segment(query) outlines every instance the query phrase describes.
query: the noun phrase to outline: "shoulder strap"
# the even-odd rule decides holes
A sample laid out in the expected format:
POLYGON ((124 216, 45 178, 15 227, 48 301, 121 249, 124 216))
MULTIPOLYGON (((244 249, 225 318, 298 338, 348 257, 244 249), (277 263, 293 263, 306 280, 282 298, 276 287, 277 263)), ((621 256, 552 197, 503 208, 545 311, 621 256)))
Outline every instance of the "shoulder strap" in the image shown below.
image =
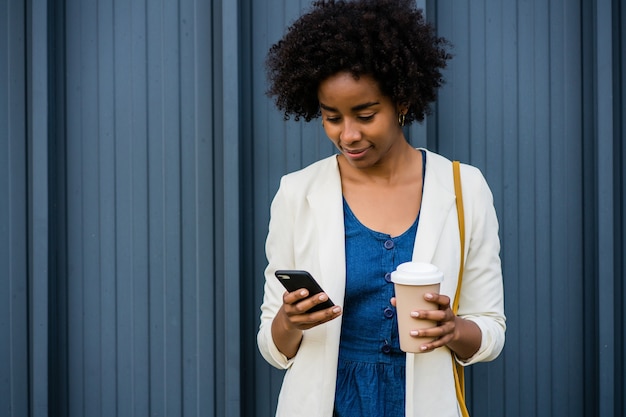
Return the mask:
POLYGON ((462 284, 465 249, 465 231, 464 214, 462 192, 460 172, 460 165, 459 161, 454 161, 453 166, 454 186, 455 190, 458 219, 460 242, 460 263, 458 275, 458 280, 456 292, 452 308, 453 312, 456 314, 458 310, 458 305, 460 296, 460 292, 462 284))
MULTIPOLYGON (((453 167, 454 186, 455 190, 460 240, 460 263, 458 277, 457 287, 452 309, 455 315, 457 312, 462 284, 465 250, 465 228, 463 203, 459 161, 453 161, 452 165, 453 167)), ((453 353, 452 355, 453 369, 457 399, 461 413, 463 417, 469 417, 469 413, 465 401, 464 367, 457 362, 453 353)))

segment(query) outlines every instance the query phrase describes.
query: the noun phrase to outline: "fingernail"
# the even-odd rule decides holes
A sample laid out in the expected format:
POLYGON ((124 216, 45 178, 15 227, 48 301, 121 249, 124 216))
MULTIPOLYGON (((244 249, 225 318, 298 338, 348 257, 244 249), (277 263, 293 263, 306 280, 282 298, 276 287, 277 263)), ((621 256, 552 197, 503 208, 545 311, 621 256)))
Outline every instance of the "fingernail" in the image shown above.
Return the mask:
POLYGON ((410 331, 411 336, 418 336, 419 332, 417 330, 414 330, 410 331))
POLYGON ((334 314, 335 313, 339 313, 341 310, 341 308, 337 306, 338 307, 336 307, 332 310, 334 314))
POLYGON ((433 298, 433 294, 429 293, 427 293, 426 295, 425 293, 425 298, 429 300, 433 298))
POLYGON ((423 345, 425 346, 422 346, 419 348, 423 351, 427 350, 427 346, 423 345))
POLYGON ((417 318, 419 317, 419 312, 415 311, 412 311, 410 315, 412 316, 410 317, 417 318))
POLYGON ((322 294, 319 296, 319 300, 321 301, 325 301, 327 298, 328 297, 324 294, 322 294))
POLYGON ((300 293, 301 296, 305 296, 307 293, 307 291, 306 290, 302 290, 300 293))

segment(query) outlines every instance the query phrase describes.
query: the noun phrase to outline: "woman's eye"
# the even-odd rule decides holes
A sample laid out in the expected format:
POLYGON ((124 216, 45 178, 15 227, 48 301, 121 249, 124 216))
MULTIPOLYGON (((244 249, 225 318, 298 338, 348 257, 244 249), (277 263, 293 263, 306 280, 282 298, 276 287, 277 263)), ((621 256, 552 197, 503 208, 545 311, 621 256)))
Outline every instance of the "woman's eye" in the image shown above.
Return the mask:
MULTIPOLYGON (((367 122, 373 120, 375 114, 370 114, 366 115, 360 115, 356 116, 357 119, 362 122, 367 122)), ((327 122, 335 124, 341 122, 342 118, 341 116, 326 116, 325 119, 327 122)))

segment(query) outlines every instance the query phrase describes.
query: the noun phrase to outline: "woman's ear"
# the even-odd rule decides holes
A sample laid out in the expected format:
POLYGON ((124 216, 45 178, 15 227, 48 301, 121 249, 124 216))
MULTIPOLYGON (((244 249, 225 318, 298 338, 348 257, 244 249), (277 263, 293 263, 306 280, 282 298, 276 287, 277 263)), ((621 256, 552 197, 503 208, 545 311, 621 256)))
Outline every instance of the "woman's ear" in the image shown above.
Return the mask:
POLYGON ((409 107, 409 103, 407 102, 402 102, 404 103, 399 103, 397 106, 397 110, 398 114, 406 115, 408 113, 409 107))

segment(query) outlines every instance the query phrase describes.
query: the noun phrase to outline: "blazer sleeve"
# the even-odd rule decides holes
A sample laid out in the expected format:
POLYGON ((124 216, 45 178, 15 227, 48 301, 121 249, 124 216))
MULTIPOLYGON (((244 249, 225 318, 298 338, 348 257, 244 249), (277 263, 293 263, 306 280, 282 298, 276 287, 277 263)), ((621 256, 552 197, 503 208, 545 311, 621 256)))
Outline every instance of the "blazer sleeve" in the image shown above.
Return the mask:
POLYGON ((458 315, 463 318, 474 321, 480 328, 482 335, 482 341, 479 350, 470 358, 459 362, 464 365, 495 359, 503 349, 505 339, 506 321, 504 311, 503 283, 500 256, 500 242, 498 232, 498 222, 493 202, 493 196, 482 173, 476 168, 465 165, 465 174, 462 178, 466 231, 466 256, 462 286, 460 295, 458 315))
POLYGON ((286 369, 291 366, 294 358, 290 360, 278 350, 272 338, 271 329, 272 322, 282 304, 282 299, 285 289, 275 277, 274 272, 278 269, 290 269, 294 267, 293 240, 293 235, 289 231, 293 229, 293 219, 289 214, 294 212, 288 209, 289 205, 288 198, 289 193, 285 192, 285 182, 283 177, 278 190, 271 204, 269 227, 266 243, 266 255, 268 259, 268 264, 265 270, 264 296, 261 311, 260 324, 257 336, 257 342, 260 352, 267 362, 278 369, 286 369))

